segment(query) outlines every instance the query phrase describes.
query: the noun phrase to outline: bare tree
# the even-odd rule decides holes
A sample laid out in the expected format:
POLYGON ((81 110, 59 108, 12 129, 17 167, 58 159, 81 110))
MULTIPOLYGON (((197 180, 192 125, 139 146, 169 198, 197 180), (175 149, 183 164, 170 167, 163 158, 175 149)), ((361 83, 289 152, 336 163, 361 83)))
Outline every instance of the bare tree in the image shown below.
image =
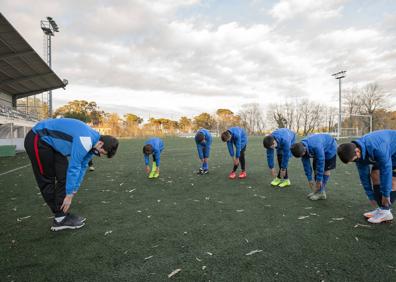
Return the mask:
POLYGON ((252 103, 250 104, 246 104, 242 105, 242 108, 239 114, 243 126, 245 127, 249 134, 253 134, 261 131, 264 130, 264 120, 262 111, 258 103, 252 103))
POLYGON ((299 114, 301 117, 301 124, 303 131, 303 135, 306 135, 315 131, 316 130, 318 130, 320 125, 322 121, 322 118, 323 106, 317 103, 304 99, 299 104, 296 108, 300 113, 299 114))
MULTIPOLYGON (((376 124, 375 115, 376 111, 380 109, 388 110, 392 106, 388 102, 388 95, 384 93, 377 83, 370 83, 362 88, 358 97, 360 104, 361 104, 360 113, 366 115, 373 115, 373 127, 381 127, 376 124)), ((369 121, 365 121, 367 128, 369 121)))

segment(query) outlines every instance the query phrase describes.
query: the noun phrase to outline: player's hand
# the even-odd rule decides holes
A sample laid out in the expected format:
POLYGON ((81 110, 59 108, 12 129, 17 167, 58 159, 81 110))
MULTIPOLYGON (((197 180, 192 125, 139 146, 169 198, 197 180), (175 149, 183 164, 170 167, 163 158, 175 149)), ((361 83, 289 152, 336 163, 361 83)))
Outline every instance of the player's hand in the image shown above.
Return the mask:
POLYGON ((382 196, 382 205, 385 207, 389 207, 391 205, 390 198, 391 197, 386 197, 382 196))
POLYGON ((72 202, 73 197, 73 193, 72 195, 66 195, 63 201, 63 203, 60 209, 65 213, 67 213, 69 209, 72 202))
POLYGON ((270 174, 271 172, 272 177, 276 177, 276 172, 274 168, 273 168, 271 169, 270 170, 270 174))
POLYGON ((281 169, 280 172, 280 177, 283 179, 285 177, 286 173, 286 169, 281 169))
POLYGON ((151 173, 150 172, 150 167, 148 166, 146 166, 146 170, 145 168, 147 174, 151 173))
POLYGON ((235 158, 233 162, 235 166, 239 165, 239 158, 235 158))

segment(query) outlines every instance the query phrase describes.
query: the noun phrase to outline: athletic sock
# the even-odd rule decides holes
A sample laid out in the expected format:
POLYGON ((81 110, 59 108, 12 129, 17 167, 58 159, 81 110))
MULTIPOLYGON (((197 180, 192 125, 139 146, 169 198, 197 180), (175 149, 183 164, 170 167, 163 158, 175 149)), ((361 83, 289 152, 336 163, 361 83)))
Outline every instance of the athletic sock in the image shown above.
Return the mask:
POLYGON ((234 165, 233 169, 233 173, 234 172, 237 170, 238 166, 239 165, 234 165))
POLYGON ((156 171, 157 165, 156 167, 156 162, 154 161, 152 165, 152 172, 156 171))
POLYGON ((390 199, 392 205, 394 201, 395 203, 396 197, 396 191, 392 191, 390 194, 390 199))
POLYGON ((323 175, 322 184, 320 189, 319 192, 322 192, 326 190, 326 186, 330 176, 328 175, 323 175))
POLYGON ((382 207, 382 195, 380 189, 380 185, 378 184, 374 184, 376 185, 373 185, 374 198, 376 201, 379 207, 382 207))
POLYGON ((288 171, 286 167, 285 172, 284 180, 285 178, 285 180, 288 179, 288 171))
POLYGON ((202 166, 202 167, 204 170, 208 170, 208 163, 206 162, 204 162, 202 166))

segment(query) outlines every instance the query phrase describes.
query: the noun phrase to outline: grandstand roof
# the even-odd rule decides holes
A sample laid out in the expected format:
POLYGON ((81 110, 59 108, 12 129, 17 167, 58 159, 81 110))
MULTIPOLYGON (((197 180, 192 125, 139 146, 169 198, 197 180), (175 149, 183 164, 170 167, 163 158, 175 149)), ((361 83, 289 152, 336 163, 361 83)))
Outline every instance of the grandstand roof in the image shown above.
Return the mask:
POLYGON ((0 92, 11 95, 16 99, 25 97, 39 93, 67 86, 67 80, 63 81, 51 70, 47 64, 8 21, 0 12, 0 92))

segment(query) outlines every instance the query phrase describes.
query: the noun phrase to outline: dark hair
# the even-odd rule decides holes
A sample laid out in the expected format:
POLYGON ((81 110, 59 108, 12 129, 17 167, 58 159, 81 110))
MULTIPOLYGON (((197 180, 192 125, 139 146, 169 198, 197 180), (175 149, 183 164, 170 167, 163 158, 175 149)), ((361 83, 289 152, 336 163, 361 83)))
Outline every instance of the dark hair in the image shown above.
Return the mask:
POLYGON ((143 153, 147 155, 149 155, 153 153, 153 148, 151 144, 147 144, 143 146, 143 153))
POLYGON ((305 146, 300 142, 301 143, 296 143, 292 145, 290 150, 294 157, 299 158, 303 156, 305 151, 305 146))
POLYGON ((339 145, 337 149, 337 153, 340 159, 343 163, 346 163, 351 162, 356 154, 355 149, 358 147, 353 143, 346 143, 339 145))
POLYGON ((227 140, 231 137, 231 133, 227 130, 228 131, 224 131, 221 135, 221 140, 224 142, 229 141, 227 140))
POLYGON ((200 143, 205 139, 205 135, 201 132, 200 132, 196 134, 195 139, 198 143, 200 143))
POLYGON ((275 139, 272 135, 268 135, 264 137, 263 142, 263 146, 267 149, 269 149, 274 143, 275 139))
POLYGON ((114 137, 109 135, 101 135, 99 140, 103 142, 103 146, 102 148, 107 152, 107 156, 108 158, 112 158, 116 153, 118 148, 119 143, 117 139, 117 138, 114 137))

